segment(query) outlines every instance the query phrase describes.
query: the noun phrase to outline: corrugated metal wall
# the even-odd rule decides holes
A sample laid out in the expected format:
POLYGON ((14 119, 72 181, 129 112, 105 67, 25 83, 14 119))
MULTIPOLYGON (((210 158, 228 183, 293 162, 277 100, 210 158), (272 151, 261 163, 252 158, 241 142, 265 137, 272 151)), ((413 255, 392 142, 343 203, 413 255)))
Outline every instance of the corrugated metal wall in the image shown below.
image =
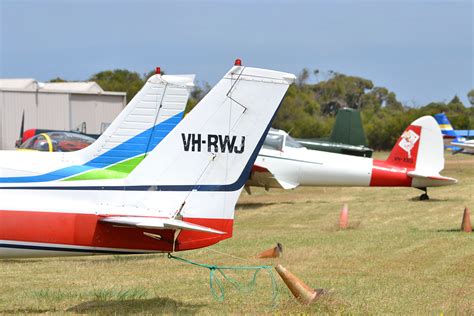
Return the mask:
POLYGON ((85 95, 75 94, 70 96, 71 114, 71 129, 75 128, 83 122, 86 122, 87 133, 94 134, 101 134, 101 127, 102 123, 111 123, 123 108, 122 100, 124 99, 120 96, 111 96, 103 95, 99 98, 94 95, 85 95))
POLYGON ((32 92, 24 92, 0 91, 0 108, 2 120, 0 128, 2 131, 1 149, 13 149, 16 141, 19 137, 23 110, 25 110, 25 126, 35 126, 37 119, 36 93, 32 92))
POLYGON ((38 98, 37 117, 36 128, 43 129, 66 130, 70 130, 70 114, 69 103, 70 95, 66 94, 46 93, 39 93, 38 98))
POLYGON ((124 96, 118 95, 101 95, 79 94, 55 93, 37 93, 33 91, 12 91, 0 90, 0 149, 14 149, 15 142, 19 137, 21 121, 23 110, 25 111, 25 130, 33 128, 45 129, 72 130, 83 122, 87 123, 87 132, 97 134, 101 132, 101 123, 111 123, 124 107, 124 96))

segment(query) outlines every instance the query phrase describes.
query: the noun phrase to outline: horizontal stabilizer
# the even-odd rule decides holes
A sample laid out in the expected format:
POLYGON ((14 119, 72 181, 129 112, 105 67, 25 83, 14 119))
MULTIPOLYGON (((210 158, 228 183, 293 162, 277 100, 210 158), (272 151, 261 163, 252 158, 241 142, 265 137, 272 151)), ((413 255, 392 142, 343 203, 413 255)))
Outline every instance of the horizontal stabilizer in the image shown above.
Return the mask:
POLYGON ((295 183, 283 180, 278 176, 266 167, 260 165, 254 164, 252 168, 252 172, 250 178, 247 182, 247 186, 262 186, 266 188, 267 191, 270 188, 289 189, 293 189, 299 186, 299 183, 295 183))
POLYGON ((282 188, 286 190, 291 189, 293 189, 299 186, 299 183, 295 183, 282 180, 279 179, 275 177, 275 180, 279 183, 282 188))
POLYGON ((189 230, 209 233, 220 234, 227 234, 224 232, 220 231, 207 227, 194 224, 180 220, 169 218, 143 217, 131 216, 115 216, 111 217, 107 217, 100 219, 101 222, 115 225, 124 226, 128 226, 140 228, 157 229, 176 229, 189 230))
MULTIPOLYGON (((408 170, 407 175, 413 178, 415 178, 426 181, 435 182, 442 182, 446 184, 449 183, 449 184, 453 184, 457 183, 457 180, 453 178, 447 177, 442 176, 438 174, 434 175, 430 174, 426 174, 418 171, 409 171, 408 170)), ((436 185, 432 184, 430 185, 434 186, 436 185)))

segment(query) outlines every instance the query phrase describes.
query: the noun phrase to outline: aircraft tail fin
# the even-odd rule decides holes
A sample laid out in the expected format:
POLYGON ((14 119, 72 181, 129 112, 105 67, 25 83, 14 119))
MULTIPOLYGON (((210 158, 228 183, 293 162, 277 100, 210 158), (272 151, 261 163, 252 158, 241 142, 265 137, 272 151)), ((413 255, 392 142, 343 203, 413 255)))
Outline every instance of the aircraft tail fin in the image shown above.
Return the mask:
POLYGON ((293 78, 292 74, 263 69, 238 66, 234 66, 199 103, 169 134, 128 177, 127 181, 135 183, 163 183, 177 185, 189 185, 198 187, 209 184, 223 185, 227 183, 233 183, 240 178, 244 168, 248 164, 253 165, 249 161, 256 157, 257 151, 263 141, 265 132, 277 108, 293 78))
POLYGON ((78 152, 87 167, 98 168, 106 168, 119 164, 123 167, 128 169, 132 168, 148 154, 182 119, 190 91, 193 86, 194 75, 166 75, 156 74, 149 78, 142 88, 128 104, 125 108, 105 131, 92 145, 78 152))
POLYGON ((338 110, 335 123, 329 141, 336 143, 340 143, 358 146, 362 145, 367 147, 367 143, 361 119, 360 111, 354 109, 348 108, 342 108, 338 110))
POLYGON ((390 166, 401 168, 406 168, 408 171, 408 176, 412 178, 412 186, 421 188, 439 185, 444 182, 456 183, 455 179, 444 177, 439 174, 444 168, 444 159, 443 140, 440 128, 434 118, 430 116, 423 116, 413 122, 403 133, 392 150, 387 160, 390 166))
POLYGON ((444 113, 439 113, 434 115, 434 117, 440 128, 443 136, 444 137, 453 139, 454 138, 458 138, 458 136, 456 132, 450 122, 445 113, 443 112, 444 113))
POLYGON ((463 142, 464 140, 453 127, 450 122, 448 118, 444 112, 436 114, 435 113, 434 117, 438 124, 442 132, 443 137, 444 141, 444 147, 449 150, 456 151, 460 150, 460 148, 451 144, 451 142, 463 142))
POLYGON ((180 233, 178 239, 178 250, 194 248, 210 243, 210 238, 222 239, 231 237, 235 205, 265 138, 277 109, 290 84, 294 81, 295 76, 291 74, 263 69, 253 68, 236 65, 227 72, 223 78, 141 163, 125 180, 127 186, 149 187, 148 190, 159 191, 166 195, 166 205, 161 206, 165 216, 226 233, 225 237, 215 235, 210 237, 208 233, 185 230, 180 233))

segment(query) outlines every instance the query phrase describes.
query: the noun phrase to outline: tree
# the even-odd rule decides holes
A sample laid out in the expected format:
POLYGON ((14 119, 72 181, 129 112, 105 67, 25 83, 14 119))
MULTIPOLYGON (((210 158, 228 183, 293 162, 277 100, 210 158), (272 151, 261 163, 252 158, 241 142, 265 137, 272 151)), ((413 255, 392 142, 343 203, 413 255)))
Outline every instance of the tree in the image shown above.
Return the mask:
POLYGON ((474 106, 474 89, 473 89, 469 91, 468 96, 469 101, 472 106, 474 106))
POLYGON ((147 80, 142 78, 137 72, 131 72, 127 70, 123 69, 117 69, 115 70, 109 70, 100 72, 95 74, 89 78, 90 81, 94 81, 100 85, 104 90, 111 91, 125 91, 127 95, 127 101, 130 101, 135 95, 142 87, 147 80))
POLYGON ((54 83, 63 82, 67 82, 67 81, 63 79, 58 76, 58 77, 55 78, 50 80, 49 82, 54 83))
POLYGON ((447 106, 449 110, 459 112, 463 110, 464 106, 462 102, 456 94, 451 101, 447 104, 447 106))
POLYGON ((299 87, 303 86, 307 81, 309 78, 309 70, 307 68, 303 68, 301 72, 300 73, 297 78, 296 83, 299 87))
POLYGON ((355 109, 359 109, 363 107, 362 98, 366 91, 373 88, 373 83, 369 80, 358 77, 348 76, 334 72, 331 73, 333 74, 329 80, 320 82, 312 86, 312 88, 316 95, 316 99, 320 104, 324 115, 334 115, 339 108, 344 107, 350 107, 355 109))
POLYGON ((185 112, 187 113, 192 110, 197 103, 210 91, 212 87, 206 82, 202 83, 197 83, 193 88, 190 94, 190 95, 186 108, 185 112))

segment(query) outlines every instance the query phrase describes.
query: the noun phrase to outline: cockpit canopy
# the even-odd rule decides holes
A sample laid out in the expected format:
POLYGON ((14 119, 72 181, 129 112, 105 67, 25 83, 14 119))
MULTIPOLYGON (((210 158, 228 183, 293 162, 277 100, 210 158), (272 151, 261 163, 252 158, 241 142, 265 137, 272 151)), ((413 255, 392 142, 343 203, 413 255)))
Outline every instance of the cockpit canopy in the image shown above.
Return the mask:
POLYGON ((305 147, 295 140, 287 133, 281 130, 273 129, 272 127, 268 133, 263 144, 263 148, 276 150, 283 151, 284 147, 297 148, 303 148, 305 147))
POLYGON ((79 150, 88 146, 93 143, 95 139, 91 137, 77 133, 67 132, 51 132, 47 133, 43 133, 33 136, 20 146, 20 149, 34 150, 38 151, 55 152, 67 152, 79 150))

